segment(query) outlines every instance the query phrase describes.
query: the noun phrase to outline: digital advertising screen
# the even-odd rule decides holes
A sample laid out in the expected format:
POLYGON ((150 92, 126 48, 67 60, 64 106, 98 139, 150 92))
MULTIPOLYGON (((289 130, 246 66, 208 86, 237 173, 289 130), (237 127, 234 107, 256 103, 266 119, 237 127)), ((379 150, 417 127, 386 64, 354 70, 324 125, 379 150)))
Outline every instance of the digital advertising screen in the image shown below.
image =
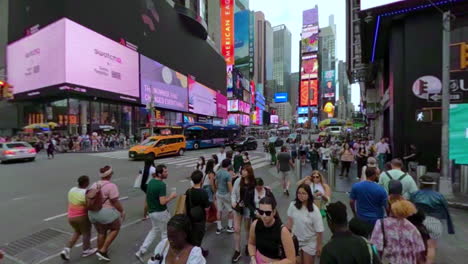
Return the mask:
POLYGON ((145 56, 140 55, 141 87, 140 93, 141 95, 141 103, 145 105, 151 103, 151 95, 153 94, 154 106, 162 108, 185 112, 188 110, 188 91, 187 76, 179 73, 145 56))
POLYGON ((301 81, 300 91, 299 106, 317 106, 318 102, 318 83, 317 79, 315 79, 311 80, 301 81), (308 101, 310 97, 310 103, 309 105, 308 101), (309 96, 309 92, 311 93, 309 96))
POLYGON ((218 92, 217 91, 216 95, 217 117, 225 119, 226 118, 227 118, 228 111, 227 106, 227 97, 222 94, 218 92))
POLYGON ((243 101, 240 101, 239 99, 239 111, 244 113, 249 114, 251 109, 250 108, 250 104, 243 101))
POLYGON ((57 91, 64 89, 78 91, 85 94, 105 97, 106 93, 121 95, 120 99, 137 102, 140 95, 139 87, 138 56, 137 52, 126 47, 91 30, 68 19, 64 18, 45 27, 33 34, 10 44, 7 49, 8 80, 15 86, 15 94, 21 94, 36 90, 40 95, 40 89, 60 84, 80 85, 80 89, 67 86, 53 88, 57 91), (97 93, 96 90, 101 91, 105 93, 97 93))
POLYGON ((227 106, 228 112, 238 112, 239 110, 239 100, 228 100, 228 108, 227 106))
POLYGON ((318 50, 319 30, 319 29, 318 25, 307 25, 309 26, 304 26, 302 30, 301 43, 301 49, 302 53, 317 52, 318 50))
POLYGON ((241 114, 240 117, 241 125, 245 126, 249 126, 250 124, 250 115, 241 114))
POLYGON ((302 57, 301 70, 301 79, 303 80, 312 79, 316 79, 318 76, 318 60, 316 55, 312 55, 314 56, 304 56, 302 57))
POLYGON ((280 103, 287 102, 288 100, 288 93, 275 93, 274 98, 274 102, 276 103, 280 103))
POLYGON ((334 70, 330 70, 322 73, 322 77, 321 92, 325 98, 329 98, 330 100, 334 102, 335 100, 335 75, 335 71, 334 70))
POLYGON ((304 10, 303 13, 303 26, 310 25, 317 25, 318 23, 318 8, 311 8, 313 9, 304 10))
POLYGON ((468 164, 468 152, 466 151, 468 148, 468 115, 466 114, 468 110, 468 104, 450 104, 449 116, 449 156, 450 160, 455 160, 455 164, 468 164))
POLYGON ((278 124, 279 122, 279 116, 277 115, 270 115, 270 123, 273 124, 278 124))
POLYGON ((235 13, 234 18, 235 28, 234 26, 235 36, 235 45, 234 43, 235 50, 234 54, 235 58, 235 65, 245 65, 249 63, 249 28, 250 10, 242 10, 244 11, 239 11, 235 13))
POLYGON ((188 77, 189 89, 189 112, 210 116, 217 116, 216 95, 216 91, 213 90, 200 83, 199 83, 192 79, 188 77))
POLYGON ((308 117, 298 117, 297 122, 300 124, 306 123, 308 119, 308 117))
POLYGON ((361 0, 361 10, 371 9, 374 8, 378 7, 395 3, 404 1, 406 0, 361 0))
POLYGON ((239 114, 228 114, 228 125, 237 125, 241 123, 239 120, 239 114))

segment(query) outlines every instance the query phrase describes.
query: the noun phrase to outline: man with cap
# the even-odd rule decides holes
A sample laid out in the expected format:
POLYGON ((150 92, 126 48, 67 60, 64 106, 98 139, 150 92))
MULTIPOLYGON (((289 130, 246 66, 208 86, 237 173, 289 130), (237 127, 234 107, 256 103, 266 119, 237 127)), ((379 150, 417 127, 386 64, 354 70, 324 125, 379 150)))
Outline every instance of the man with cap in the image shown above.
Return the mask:
POLYGON ((387 194, 385 190, 381 186, 376 183, 377 173, 377 169, 370 167, 366 169, 366 181, 360 182, 353 184, 352 189, 350 195, 350 206, 355 216, 362 220, 366 222, 373 227, 376 221, 384 217, 384 209, 387 203, 387 194))
POLYGON ((379 180, 379 184, 384 187, 388 194, 389 186, 389 182, 392 180, 397 180, 401 182, 403 187, 403 192, 402 194, 405 199, 409 199, 410 195, 419 190, 414 180, 411 176, 406 173, 402 171, 403 163, 400 159, 396 158, 391 161, 391 170, 385 171, 380 174, 379 180))
POLYGON ((431 175, 425 175, 419 178, 420 186, 420 190, 412 194, 410 198, 411 202, 413 202, 419 210, 422 210, 426 215, 426 219, 424 223, 428 230, 430 234, 432 239, 436 240, 436 239, 440 238, 442 231, 442 227, 441 220, 447 221, 448 234, 454 234, 454 228, 452 220, 450 213, 448 209, 448 205, 447 201, 443 195, 433 189, 433 187, 437 184, 435 180, 431 175))

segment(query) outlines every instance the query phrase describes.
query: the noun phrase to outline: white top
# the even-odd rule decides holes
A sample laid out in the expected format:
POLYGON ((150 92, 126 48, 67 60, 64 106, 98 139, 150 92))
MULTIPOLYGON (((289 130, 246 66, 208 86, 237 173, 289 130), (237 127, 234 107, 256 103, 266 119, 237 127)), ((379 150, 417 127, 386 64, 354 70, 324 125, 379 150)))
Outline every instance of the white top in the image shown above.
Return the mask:
POLYGON ((255 187, 254 194, 254 200, 256 210, 258 207, 259 209, 259 204, 260 200, 266 196, 266 187, 264 187, 264 189, 262 193, 259 193, 255 187))
MULTIPOLYGON (((206 264, 206 261, 202 254, 202 251, 200 247, 198 247, 194 246, 191 251, 187 261, 186 264, 206 264)), ((168 253, 169 247, 168 239, 167 238, 160 241, 155 250, 154 255, 159 254, 163 256, 163 260, 162 260, 161 264, 166 264, 166 257, 168 253), (167 242, 167 247, 166 245, 167 242)), ((147 264, 159 264, 159 260, 153 261, 150 259, 147 264)))
POLYGON ((233 188, 231 194, 231 203, 234 204, 238 203, 240 200, 240 181, 241 177, 238 177, 234 182, 233 188))
POLYGON ((326 195, 325 193, 325 189, 323 185, 320 183, 316 184, 312 182, 310 185, 311 190, 313 195, 314 195, 314 199, 321 200, 322 198, 315 195, 316 190, 317 191, 321 193, 323 194, 321 195, 326 195))
POLYGON ((321 148, 319 150, 321 154, 323 160, 329 160, 330 158, 331 151, 330 148, 319 147, 321 148))
POLYGON ((314 208, 312 212, 308 212, 307 208, 303 207, 300 210, 296 208, 294 200, 293 202, 291 202, 287 212, 288 217, 291 217, 293 221, 293 226, 292 231, 299 241, 301 246, 305 244, 316 244, 317 232, 324 232, 324 228, 323 223, 322 216, 318 207, 314 203, 313 208, 314 208))
POLYGON ((220 153, 217 153, 218 161, 220 165, 225 158, 226 160, 226 152, 222 153, 218 152, 220 153))
POLYGON ((203 172, 204 178, 203 185, 201 186, 210 185, 210 182, 209 175, 206 174, 204 170, 203 172))
POLYGON ((386 143, 378 142, 376 145, 376 149, 378 154, 381 154, 390 153, 389 145, 386 143))

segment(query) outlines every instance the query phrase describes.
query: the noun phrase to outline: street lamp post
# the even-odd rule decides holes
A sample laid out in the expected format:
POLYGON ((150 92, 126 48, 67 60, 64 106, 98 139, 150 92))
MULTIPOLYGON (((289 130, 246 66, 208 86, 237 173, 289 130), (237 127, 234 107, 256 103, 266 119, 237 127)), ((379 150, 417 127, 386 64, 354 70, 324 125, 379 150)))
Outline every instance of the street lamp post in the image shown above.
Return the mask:
POLYGON ((153 136, 154 134, 154 123, 153 125, 154 119, 154 94, 152 85, 150 84, 151 95, 150 100, 149 106, 150 114, 150 136, 153 136))
POLYGON ((449 127, 448 129, 449 121, 450 91, 449 89, 450 75, 450 63, 449 59, 450 55, 450 23, 451 15, 449 10, 443 13, 443 28, 442 59, 442 127, 441 150, 441 166, 442 176, 449 178, 450 174, 449 159, 449 127))

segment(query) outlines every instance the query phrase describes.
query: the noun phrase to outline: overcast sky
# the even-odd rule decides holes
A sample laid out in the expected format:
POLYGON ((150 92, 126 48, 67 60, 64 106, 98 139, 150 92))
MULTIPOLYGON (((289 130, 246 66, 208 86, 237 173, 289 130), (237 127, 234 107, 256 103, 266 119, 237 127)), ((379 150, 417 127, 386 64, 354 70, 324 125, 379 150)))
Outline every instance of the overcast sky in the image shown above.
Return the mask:
MULTIPOLYGON (((261 11, 265 14, 265 19, 269 21, 272 26, 283 24, 289 29, 292 35, 292 53, 291 72, 299 72, 299 45, 300 35, 302 28, 302 11, 313 8, 318 4, 319 22, 319 27, 325 27, 329 25, 329 16, 333 13, 336 27, 336 53, 337 59, 345 61, 346 51, 346 29, 345 25, 346 21, 346 6, 344 0, 257 0, 250 0, 250 10, 261 11)), ((358 89, 352 89, 353 104, 357 105, 359 101, 359 96, 358 89)))

